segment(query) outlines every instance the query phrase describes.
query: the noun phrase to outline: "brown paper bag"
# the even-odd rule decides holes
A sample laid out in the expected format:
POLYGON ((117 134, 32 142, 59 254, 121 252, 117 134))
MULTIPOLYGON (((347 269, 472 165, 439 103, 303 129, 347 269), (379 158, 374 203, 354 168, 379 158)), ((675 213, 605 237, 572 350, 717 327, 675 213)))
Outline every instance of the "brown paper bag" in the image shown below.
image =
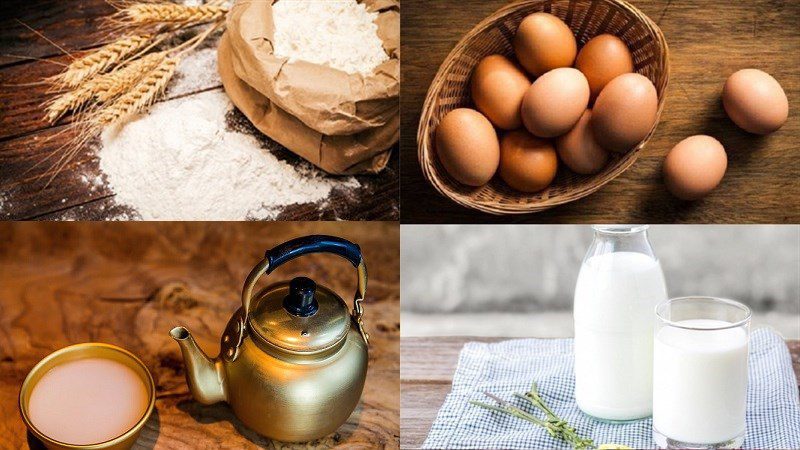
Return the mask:
POLYGON ((236 3, 228 14, 227 29, 218 49, 219 70, 226 91, 234 103, 258 129, 294 152, 326 171, 338 174, 349 174, 379 171, 386 165, 392 145, 399 139, 399 2, 395 0, 363 0, 371 11, 381 11, 376 23, 385 48, 392 58, 380 66, 371 75, 350 74, 324 66, 299 61, 290 63, 273 55, 271 42, 274 30, 272 19, 272 1, 245 1, 236 3))
POLYGON ((399 139, 399 115, 395 115, 386 125, 351 135, 327 136, 312 129, 295 117, 277 107, 266 97, 238 78, 233 71, 230 59, 231 52, 227 37, 225 34, 218 47, 218 64, 221 78, 226 92, 233 102, 252 123, 258 129, 285 147, 324 170, 334 174, 376 173, 384 168, 389 160, 391 147, 399 139))

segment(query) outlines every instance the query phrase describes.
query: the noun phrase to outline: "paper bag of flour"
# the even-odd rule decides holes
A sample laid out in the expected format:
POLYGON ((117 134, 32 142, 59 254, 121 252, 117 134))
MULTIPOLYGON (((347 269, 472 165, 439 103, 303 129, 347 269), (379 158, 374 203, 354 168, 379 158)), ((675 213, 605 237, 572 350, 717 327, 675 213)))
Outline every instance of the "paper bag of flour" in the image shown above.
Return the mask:
POLYGON ((227 18, 227 29, 218 48, 219 71, 226 91, 234 103, 258 129, 287 148, 326 171, 337 174, 377 172, 387 164, 391 148, 399 137, 399 2, 395 0, 363 0, 368 10, 380 12, 376 22, 384 48, 391 58, 379 66, 370 75, 350 74, 325 66, 302 61, 289 62, 274 55, 272 42, 274 33, 271 1, 240 1, 233 6, 227 18))

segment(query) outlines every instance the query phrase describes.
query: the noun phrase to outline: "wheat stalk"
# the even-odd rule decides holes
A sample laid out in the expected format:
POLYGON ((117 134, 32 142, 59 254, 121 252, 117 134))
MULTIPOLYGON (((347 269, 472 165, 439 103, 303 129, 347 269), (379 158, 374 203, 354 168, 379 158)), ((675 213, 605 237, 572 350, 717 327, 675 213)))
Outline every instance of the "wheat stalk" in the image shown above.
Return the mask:
POLYGON ((146 73, 128 92, 118 97, 115 101, 69 125, 66 130, 76 130, 76 137, 60 147, 39 163, 44 162, 56 154, 60 155, 51 167, 42 176, 49 176, 46 186, 70 163, 72 159, 88 141, 94 137, 103 127, 112 125, 129 116, 138 113, 153 103, 163 91, 173 75, 180 60, 177 56, 167 56, 162 52, 163 59, 150 71, 146 73))
POLYGON ((153 103, 164 90, 174 73, 180 58, 176 56, 170 56, 164 58, 161 62, 127 92, 118 98, 106 108, 100 111, 88 120, 92 123, 102 127, 112 125, 124 118, 142 111, 153 103))
POLYGON ((45 112, 46 110, 45 119, 48 123, 53 124, 60 118, 69 111, 76 111, 91 100, 93 98, 92 87, 85 85, 73 91, 70 91, 55 98, 46 105, 45 112))
POLYGON ((47 105, 45 119, 52 124, 69 111, 77 111, 92 100, 97 104, 102 104, 114 99, 132 87, 142 76, 155 68, 165 57, 164 52, 160 52, 147 55, 109 73, 91 78, 74 90, 58 96, 47 105))
POLYGON ((196 7, 159 3, 129 3, 116 14, 123 16, 122 25, 132 28, 156 25, 155 29, 147 33, 140 32, 135 35, 120 39, 82 58, 73 61, 64 72, 46 80, 52 84, 56 90, 72 89, 47 103, 45 119, 53 123, 70 110, 81 116, 55 135, 65 132, 74 133, 74 137, 35 164, 32 168, 55 157, 54 163, 41 177, 49 176, 45 188, 53 181, 54 177, 64 169, 78 152, 105 127, 113 125, 134 114, 141 112, 156 101, 172 78, 183 55, 193 50, 218 28, 223 25, 227 10, 219 0, 215 0, 208 4, 196 7), (172 32, 207 22, 213 22, 206 30, 182 43, 167 50, 153 53, 147 53, 165 40, 172 32))
POLYGON ((74 88, 78 86, 84 81, 117 65, 146 46, 150 42, 151 36, 129 36, 106 45, 100 49, 70 63, 65 71, 49 80, 57 86, 74 88))
POLYGON ((126 93, 122 95, 113 103, 101 110, 87 121, 93 126, 102 127, 112 125, 129 116, 142 111, 156 101, 158 96, 162 94, 172 77, 183 54, 191 51, 199 45, 215 30, 223 24, 224 20, 218 20, 204 31, 183 43, 169 50, 161 53, 165 56, 153 69, 126 93))
POLYGON ((122 94, 129 89, 143 77, 143 75, 153 70, 163 61, 167 54, 163 52, 149 54, 119 70, 111 76, 101 79, 95 97, 98 103, 105 103, 113 99, 122 94))
POLYGON ((120 10, 117 14, 119 22, 131 25, 174 24, 188 25, 205 23, 218 20, 224 17, 227 11, 226 7, 215 5, 188 6, 169 3, 136 3, 120 10))

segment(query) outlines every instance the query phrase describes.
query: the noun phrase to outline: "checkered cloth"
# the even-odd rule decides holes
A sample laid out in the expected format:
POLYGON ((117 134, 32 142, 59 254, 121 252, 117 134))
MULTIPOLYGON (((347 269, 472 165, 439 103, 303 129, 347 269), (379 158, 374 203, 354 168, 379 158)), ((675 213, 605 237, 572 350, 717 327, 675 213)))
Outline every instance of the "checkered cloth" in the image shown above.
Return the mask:
MULTIPOLYGON (((508 415, 494 412, 469 404, 469 399, 494 404, 481 393, 486 391, 519 406, 526 402, 511 397, 514 392, 524 393, 529 390, 531 381, 536 380, 539 392, 554 412, 574 426, 580 435, 593 438, 596 444, 614 443, 642 449, 656 448, 652 436, 652 420, 647 419, 625 424, 606 424, 592 419, 580 412, 574 400, 573 339, 520 339, 491 344, 468 342, 461 351, 451 391, 440 411, 422 448, 541 449, 570 449, 564 441, 550 437, 541 427, 508 415)), ((751 334, 745 448, 774 449, 800 449, 800 404, 797 384, 788 350, 782 338, 770 329, 758 329, 751 334)))

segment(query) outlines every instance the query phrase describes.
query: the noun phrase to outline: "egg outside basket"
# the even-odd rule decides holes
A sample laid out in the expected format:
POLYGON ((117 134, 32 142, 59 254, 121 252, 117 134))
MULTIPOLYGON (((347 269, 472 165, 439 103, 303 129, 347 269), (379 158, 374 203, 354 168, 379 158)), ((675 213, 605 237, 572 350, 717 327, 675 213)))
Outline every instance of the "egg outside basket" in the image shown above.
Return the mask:
POLYGON ((593 193, 627 169, 635 161, 638 152, 649 140, 654 132, 662 111, 669 78, 668 47, 662 32, 656 24, 635 7, 621 0, 530 0, 507 5, 482 21, 463 37, 443 62, 429 88, 422 111, 417 135, 418 157, 424 175, 439 192, 461 205, 493 214, 522 214, 540 211, 579 199, 593 193), (486 186, 474 188, 460 184, 447 173, 436 155, 435 132, 440 120, 451 110, 461 107, 472 107, 469 84, 473 69, 484 56, 497 53, 513 57, 513 37, 520 22, 528 15, 535 12, 548 12, 562 19, 575 34, 579 47, 598 34, 609 33, 617 36, 625 42, 633 55, 635 70, 652 81, 657 91, 658 107, 656 122, 644 140, 633 149, 623 154, 612 153, 610 161, 598 174, 584 176, 570 172, 561 163, 555 180, 547 189, 533 194, 519 192, 511 188, 496 175, 486 186))

